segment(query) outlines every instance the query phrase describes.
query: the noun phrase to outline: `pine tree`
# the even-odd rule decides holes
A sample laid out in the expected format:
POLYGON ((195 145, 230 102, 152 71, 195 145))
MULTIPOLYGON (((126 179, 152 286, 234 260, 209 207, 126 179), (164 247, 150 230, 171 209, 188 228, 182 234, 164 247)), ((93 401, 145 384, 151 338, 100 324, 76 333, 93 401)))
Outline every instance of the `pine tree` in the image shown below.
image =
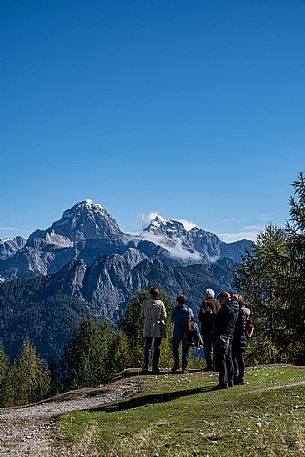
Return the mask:
POLYGON ((260 356, 265 358, 265 362, 274 362, 279 360, 283 355, 283 350, 281 343, 283 343, 283 332, 285 328, 286 307, 278 293, 280 283, 280 279, 283 273, 283 268, 281 263, 281 259, 286 253, 286 239, 285 232, 281 229, 272 225, 268 225, 263 233, 259 234, 251 252, 249 250, 243 257, 243 262, 237 267, 234 278, 235 285, 243 294, 251 304, 253 308, 252 313, 255 317, 256 321, 256 338, 259 348, 260 356))
POLYGON ((127 307, 123 318, 120 322, 120 327, 124 334, 126 335, 128 343, 128 351, 130 355, 130 363, 132 367, 141 367, 143 364, 143 353, 144 349, 143 336, 143 325, 144 321, 141 315, 141 304, 144 300, 150 296, 148 292, 144 291, 139 291, 137 295, 131 298, 130 302, 127 307))
POLYGON ((98 325, 91 316, 86 316, 80 323, 79 328, 66 349, 62 364, 64 376, 63 377, 63 384, 66 388, 95 387, 108 382, 112 380, 115 369, 113 365, 113 359, 111 351, 113 347, 113 341, 115 337, 115 331, 109 322, 104 320, 98 325))
POLYGON ((287 256, 283 259, 283 263, 285 270, 285 276, 282 282, 281 294, 284 300, 288 303, 287 318, 290 331, 290 338, 288 344, 289 351, 293 356, 295 362, 301 364, 305 364, 305 348, 304 344, 305 338, 305 306, 304 302, 305 292, 305 176, 303 172, 300 172, 297 180, 292 183, 294 190, 294 195, 290 197, 290 219, 286 225, 287 241, 287 256))
POLYGON ((109 344, 109 351, 108 356, 109 360, 108 364, 110 373, 114 375, 118 373, 131 366, 131 361, 130 363, 131 356, 130 349, 128 343, 127 336, 121 331, 117 331, 112 340, 109 344))
POLYGON ((265 232, 259 235, 253 246, 253 252, 248 252, 243 258, 243 262, 237 269, 235 276, 235 285, 241 290, 252 305, 256 316, 257 326, 256 331, 261 361, 287 361, 305 364, 305 349, 304 345, 305 335, 305 307, 304 303, 305 289, 305 177, 301 171, 296 181, 292 184, 295 190, 294 195, 290 199, 290 219, 283 230, 272 226, 266 227, 265 232))
POLYGON ((23 349, 17 361, 14 361, 8 372, 3 389, 3 401, 6 406, 22 405, 39 401, 49 395, 50 391, 50 386, 51 380, 50 373, 46 365, 38 355, 35 346, 26 338, 23 349))
POLYGON ((3 389, 5 381, 7 375, 8 365, 8 359, 2 347, 0 345, 0 405, 3 405, 3 389))

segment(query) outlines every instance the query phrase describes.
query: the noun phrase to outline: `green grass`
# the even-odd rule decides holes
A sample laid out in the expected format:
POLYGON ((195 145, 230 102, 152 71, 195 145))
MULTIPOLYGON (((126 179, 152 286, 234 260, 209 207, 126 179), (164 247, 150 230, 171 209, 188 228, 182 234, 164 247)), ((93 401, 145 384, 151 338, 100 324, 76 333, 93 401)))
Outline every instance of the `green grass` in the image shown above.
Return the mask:
POLYGON ((217 374, 194 372, 188 375, 170 374, 143 377, 145 384, 145 391, 134 397, 92 410, 69 413, 60 417, 57 426, 60 455, 120 457, 143 456, 202 456, 206 457, 259 456, 305 456, 305 384, 300 384, 305 378, 305 368, 285 366, 277 367, 254 368, 247 371, 246 376, 247 384, 222 391, 210 391, 217 382, 217 374))

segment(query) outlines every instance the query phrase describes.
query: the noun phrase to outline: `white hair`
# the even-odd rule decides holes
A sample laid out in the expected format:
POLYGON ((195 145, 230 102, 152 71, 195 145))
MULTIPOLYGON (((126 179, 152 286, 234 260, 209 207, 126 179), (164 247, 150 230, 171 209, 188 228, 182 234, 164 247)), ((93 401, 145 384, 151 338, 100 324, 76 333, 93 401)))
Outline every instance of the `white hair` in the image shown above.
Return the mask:
POLYGON ((208 298, 213 298, 215 297, 215 293, 213 289, 208 288, 208 289, 205 290, 205 297, 208 298))

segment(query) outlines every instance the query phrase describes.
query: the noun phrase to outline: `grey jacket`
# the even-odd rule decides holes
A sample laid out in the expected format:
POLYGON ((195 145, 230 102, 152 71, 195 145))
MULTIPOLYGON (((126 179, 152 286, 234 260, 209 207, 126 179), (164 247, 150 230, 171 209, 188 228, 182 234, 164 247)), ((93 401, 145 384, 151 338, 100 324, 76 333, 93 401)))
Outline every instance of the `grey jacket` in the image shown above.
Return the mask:
POLYGON ((166 310, 164 303, 160 300, 151 298, 148 298, 142 303, 141 308, 141 314, 144 318, 143 337, 157 337, 166 338, 165 325, 164 321, 167 315, 166 310))

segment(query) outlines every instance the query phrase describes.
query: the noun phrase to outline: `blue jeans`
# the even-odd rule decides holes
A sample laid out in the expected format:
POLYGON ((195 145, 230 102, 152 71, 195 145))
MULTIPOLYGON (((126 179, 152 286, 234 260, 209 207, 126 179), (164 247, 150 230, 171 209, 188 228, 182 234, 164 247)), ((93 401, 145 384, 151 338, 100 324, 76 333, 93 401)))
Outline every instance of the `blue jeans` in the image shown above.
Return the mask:
POLYGON ((179 346, 181 341, 182 343, 182 369, 188 368, 187 367, 188 363, 188 355, 189 347, 188 340, 185 334, 181 334, 175 335, 174 333, 173 338, 173 352, 174 364, 174 368, 179 368, 179 346))
MULTIPOLYGON (((144 362, 144 369, 148 369, 150 365, 152 346, 153 337, 146 337, 145 340, 144 362)), ((158 369, 158 365, 159 361, 160 353, 162 338, 154 338, 153 362, 153 368, 152 366, 153 371, 157 371, 158 369)))

